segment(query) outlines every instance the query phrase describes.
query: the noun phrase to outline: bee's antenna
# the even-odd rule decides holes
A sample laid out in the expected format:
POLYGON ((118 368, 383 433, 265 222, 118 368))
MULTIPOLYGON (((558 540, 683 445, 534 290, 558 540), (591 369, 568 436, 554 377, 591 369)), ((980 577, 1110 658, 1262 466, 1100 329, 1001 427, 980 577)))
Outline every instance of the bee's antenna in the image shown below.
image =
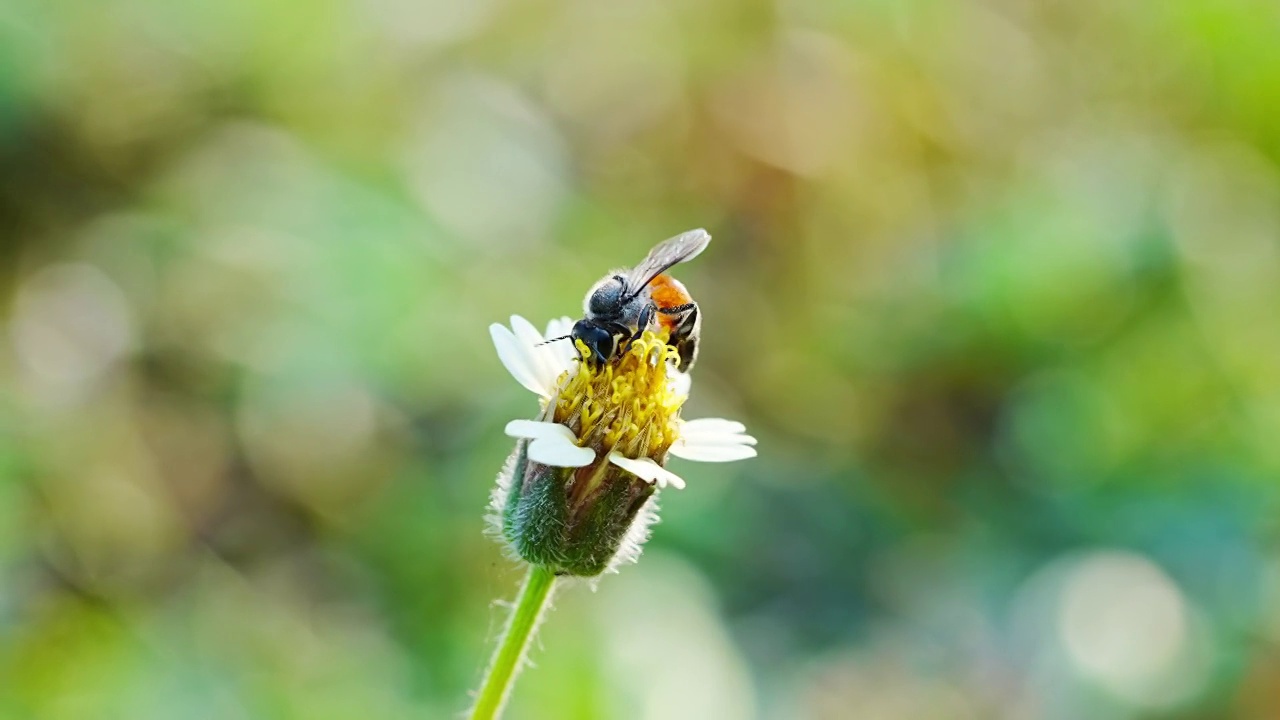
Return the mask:
POLYGON ((541 343, 539 343, 535 346, 540 346, 564 340, 572 339, 572 335, 564 335, 555 338, 551 338, 541 343))

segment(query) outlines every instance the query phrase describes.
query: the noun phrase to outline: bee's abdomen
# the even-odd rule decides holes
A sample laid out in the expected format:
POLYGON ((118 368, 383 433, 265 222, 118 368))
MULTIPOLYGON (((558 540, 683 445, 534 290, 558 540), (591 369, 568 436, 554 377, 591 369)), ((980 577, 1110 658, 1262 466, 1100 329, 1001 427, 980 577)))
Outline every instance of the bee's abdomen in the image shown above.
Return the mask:
MULTIPOLYGON (((678 307, 692 302, 692 298, 682 283, 670 275, 665 273, 657 276, 649 285, 650 297, 655 306, 660 309, 678 307)), ((680 320, 679 316, 659 313, 658 318, 660 323, 668 332, 672 331, 680 320)))

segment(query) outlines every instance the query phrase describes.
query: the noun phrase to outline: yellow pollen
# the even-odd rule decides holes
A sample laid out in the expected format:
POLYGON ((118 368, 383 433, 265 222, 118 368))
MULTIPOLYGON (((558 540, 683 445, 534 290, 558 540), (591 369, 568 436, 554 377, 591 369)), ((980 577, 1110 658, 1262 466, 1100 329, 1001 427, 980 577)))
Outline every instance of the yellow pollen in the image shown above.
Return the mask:
MULTIPOLYGON (((668 369, 679 362, 678 351, 666 344, 666 338, 647 330, 641 338, 634 341, 622 355, 601 366, 580 361, 576 374, 565 373, 559 380, 560 389, 555 402, 554 421, 570 427, 576 433, 579 446, 598 448, 605 453, 615 450, 630 458, 650 457, 661 461, 678 435, 678 415, 686 397, 673 391, 668 380, 668 369)), ((578 348, 583 357, 589 356, 587 349, 579 340, 578 348)))

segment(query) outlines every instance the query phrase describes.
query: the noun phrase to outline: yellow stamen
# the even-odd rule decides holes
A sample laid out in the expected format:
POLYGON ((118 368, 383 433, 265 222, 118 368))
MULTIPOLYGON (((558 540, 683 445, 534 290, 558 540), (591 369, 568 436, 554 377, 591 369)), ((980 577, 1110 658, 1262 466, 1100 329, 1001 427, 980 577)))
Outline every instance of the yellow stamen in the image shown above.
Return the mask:
MULTIPOLYGON (((650 457, 661 460, 678 436, 678 415, 685 398, 671 390, 667 375, 669 367, 679 362, 678 352, 668 345, 665 337, 646 331, 640 338, 631 343, 626 352, 611 362, 598 367, 586 362, 579 363, 576 374, 567 373, 559 379, 560 390, 555 402, 554 421, 566 425, 576 433, 580 446, 600 448, 605 453, 616 450, 628 457, 650 457)), ((579 340, 578 349, 584 357, 589 356, 587 349, 579 340)))

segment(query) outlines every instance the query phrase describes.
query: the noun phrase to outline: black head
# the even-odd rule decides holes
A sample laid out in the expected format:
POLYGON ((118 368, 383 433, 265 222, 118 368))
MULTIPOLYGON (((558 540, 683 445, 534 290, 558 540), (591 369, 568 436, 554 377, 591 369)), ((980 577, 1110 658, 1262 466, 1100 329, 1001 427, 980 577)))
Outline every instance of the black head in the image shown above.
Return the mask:
POLYGON ((587 360, 600 364, 606 363, 613 358, 623 333, 619 333, 616 329, 589 319, 583 319, 575 323, 571 332, 571 338, 576 341, 580 340, 588 348, 590 355, 587 360))
POLYGON ((612 319, 621 315, 626 301, 625 295, 627 288, 625 279, 620 276, 613 276, 602 281, 594 287, 587 300, 587 311, 589 316, 602 319, 612 319))

